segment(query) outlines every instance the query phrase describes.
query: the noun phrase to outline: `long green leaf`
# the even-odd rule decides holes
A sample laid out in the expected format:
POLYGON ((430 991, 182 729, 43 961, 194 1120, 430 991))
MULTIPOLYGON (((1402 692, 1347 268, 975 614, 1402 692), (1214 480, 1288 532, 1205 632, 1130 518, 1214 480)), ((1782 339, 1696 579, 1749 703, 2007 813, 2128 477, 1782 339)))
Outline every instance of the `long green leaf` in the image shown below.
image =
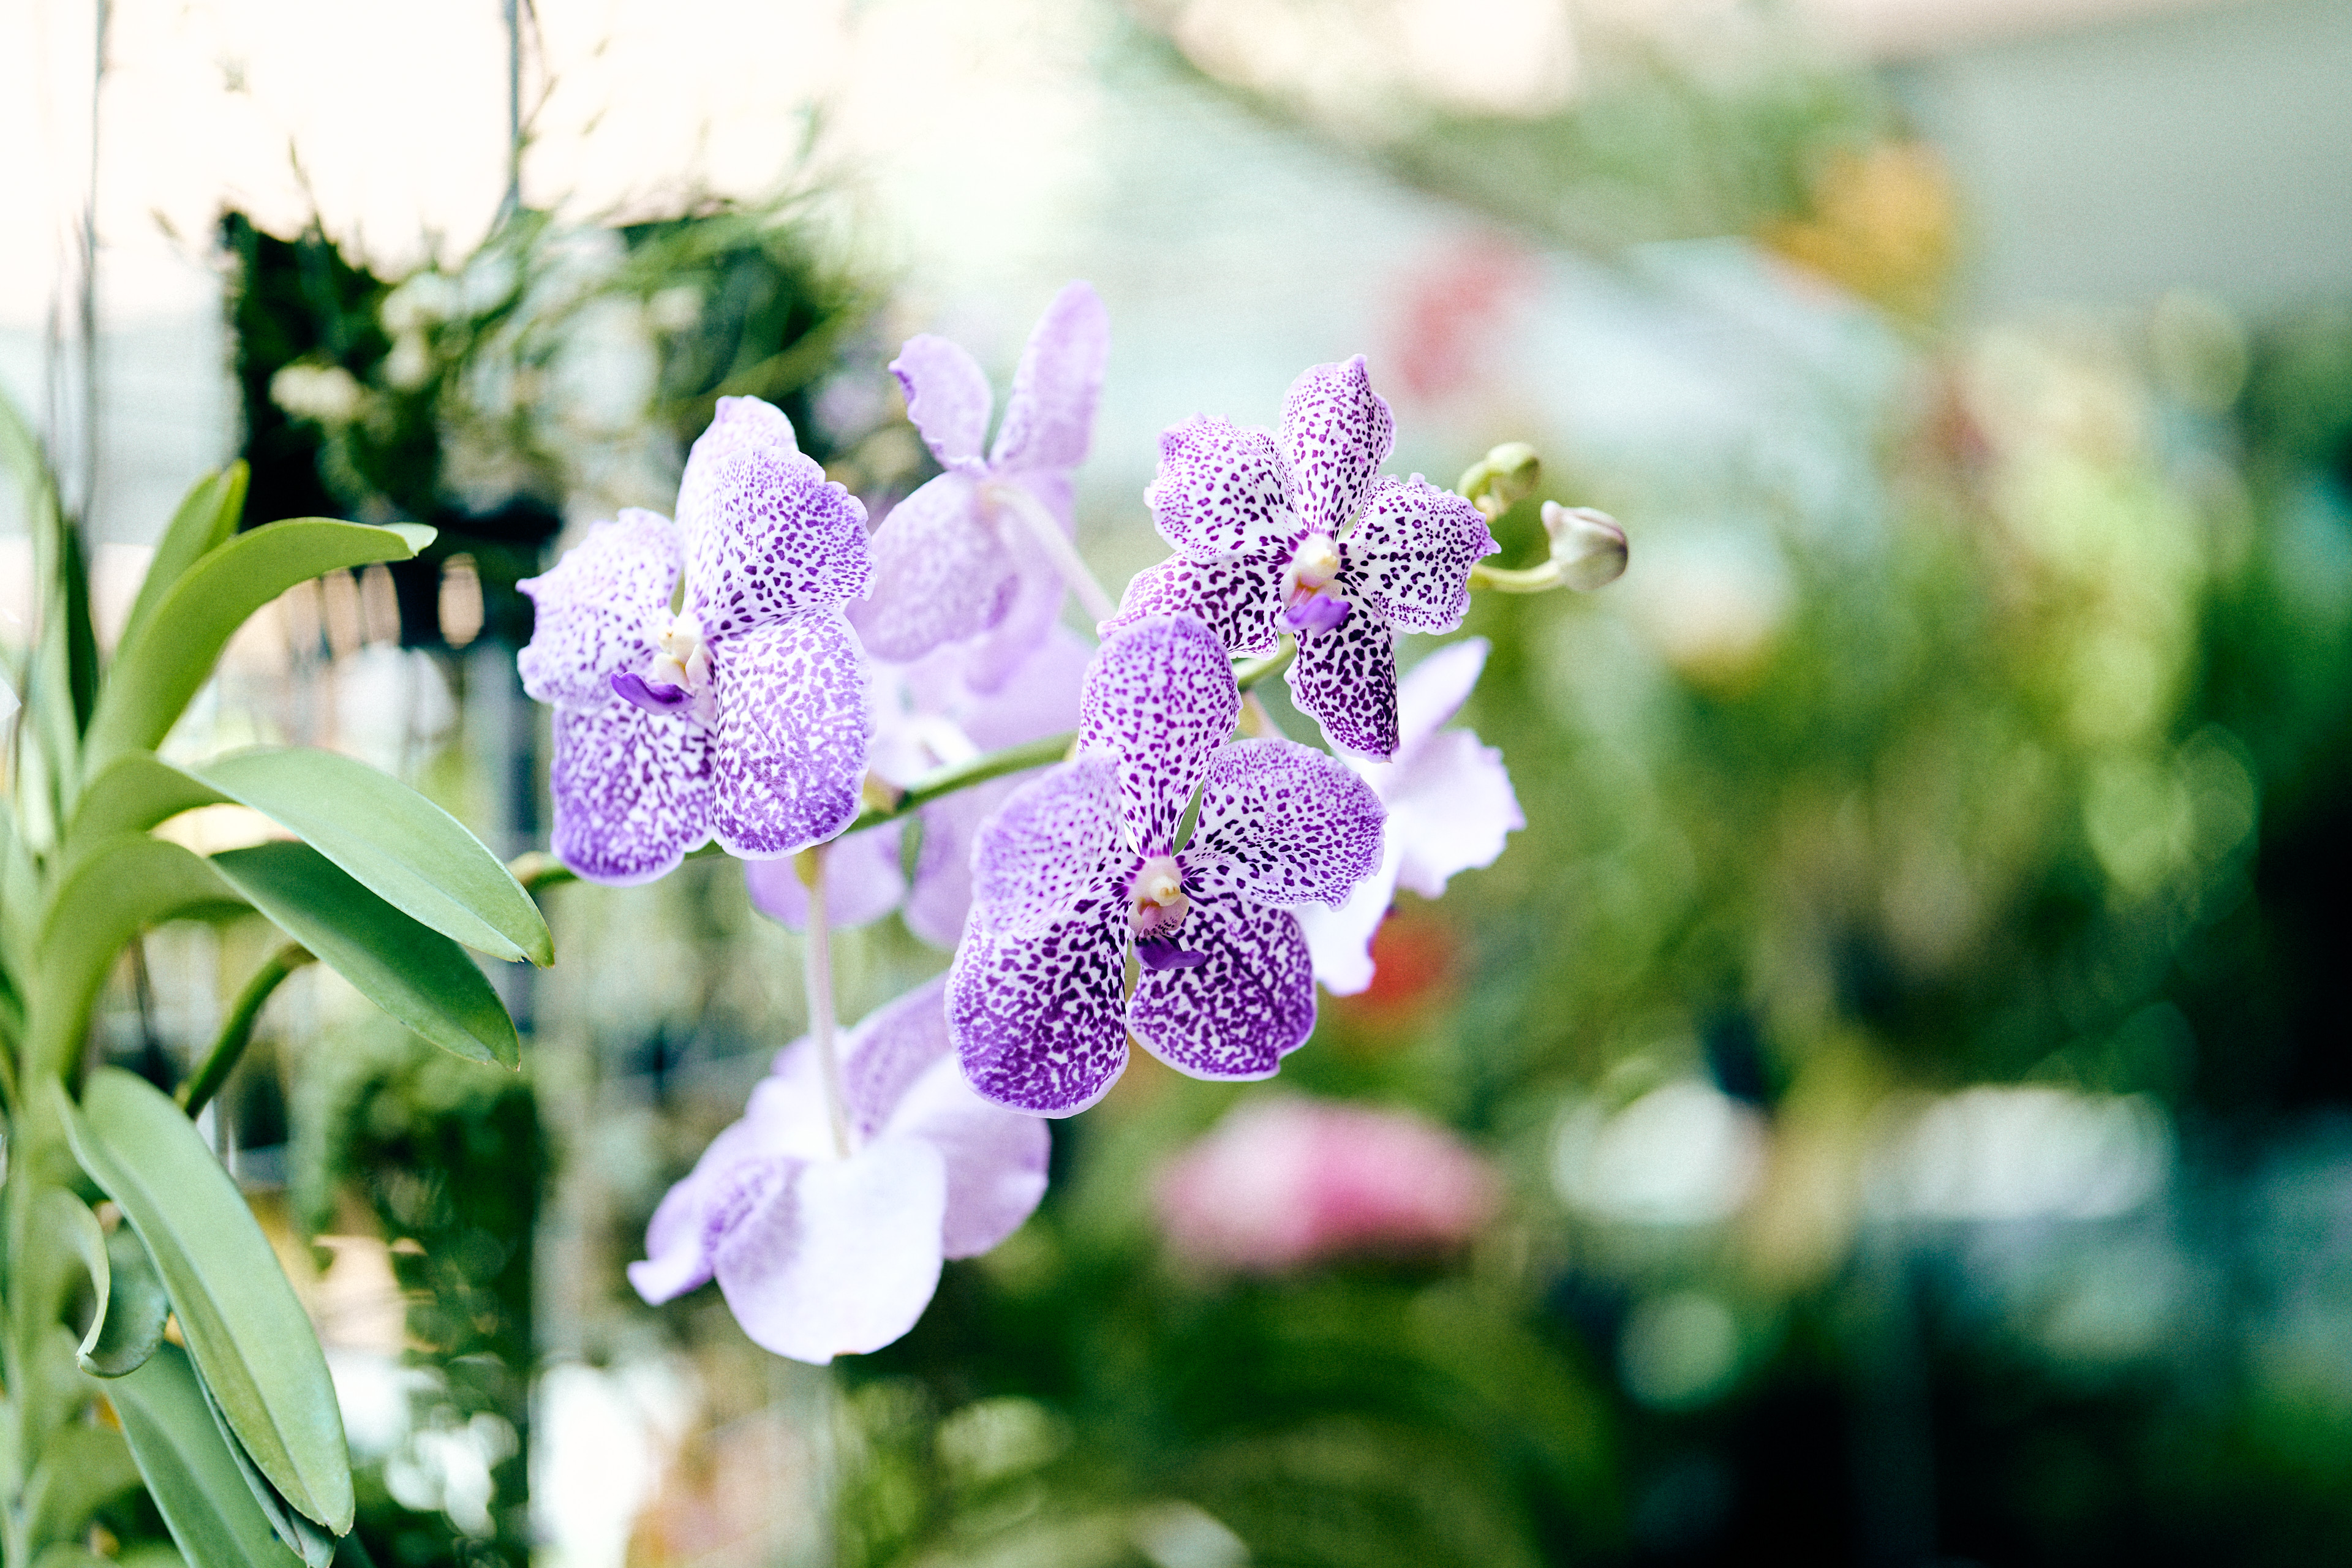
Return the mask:
POLYGON ((241 900, 204 858, 175 844, 134 833, 109 837, 88 847, 60 879, 52 895, 42 929, 39 969, 32 977, 33 994, 26 1026, 29 1053, 37 1073, 58 1072, 74 1057, 98 989, 121 950, 142 928, 175 916, 238 907, 241 900))
POLYGON ((390 905, 308 845, 281 841, 222 852, 211 863, 248 901, 388 1014, 439 1047, 469 1059, 518 1067, 520 1048, 514 1026, 488 980, 457 943, 428 929, 390 905))
POLYGON ((301 1562, 279 1542, 240 1474, 207 1409, 194 1367, 178 1346, 167 1344, 137 1372, 110 1385, 107 1391, 149 1491, 190 1568, 301 1568, 301 1562))
POLYGON ((198 560, 227 540, 241 515, 247 488, 248 469, 241 459, 197 481, 188 492, 158 542, 124 626, 125 640, 150 618, 167 593, 198 560))
POLYGON ((252 614, 291 585, 333 570, 411 558, 435 535, 432 529, 409 523, 379 527, 320 519, 271 522, 205 553, 161 599, 148 620, 124 639, 84 738, 84 776, 127 752, 156 748, 206 679, 226 642, 252 614))
POLYGON ((199 1383, 224 1444, 239 1470, 248 1489, 280 1542, 302 1558, 308 1568, 327 1568, 334 1553, 336 1538, 310 1521, 292 1508, 262 1474, 228 1426, 216 1398, 200 1377, 199 1383))
POLYGON ((506 867, 451 815, 398 781, 363 763, 331 752, 307 749, 268 749, 233 753, 190 771, 208 786, 273 818, 398 910, 456 941, 504 960, 552 963, 551 938, 540 910, 506 867))
POLYGON ((72 1542, 84 1535, 92 1512, 113 1498, 139 1483, 141 1474, 122 1434, 98 1426, 68 1426, 50 1434, 43 1445, 40 1459, 28 1480, 24 1500, 26 1543, 37 1552, 52 1542, 72 1542))
MULTIPOLYGON (((293 1507, 338 1534, 350 1529, 354 1500, 340 1413, 322 1354, 304 1312, 251 1212, 200 1134, 167 1096, 129 1072, 103 1068, 91 1076, 79 1110, 61 1105, 74 1153, 90 1177, 120 1205, 163 1277, 190 1352, 230 1427, 262 1472, 293 1507)), ((268 1523, 216 1436, 213 1451, 226 1468, 226 1479, 268 1533, 268 1523)), ((122 1383, 143 1379, 167 1354, 161 1349, 122 1383)), ((210 1425, 199 1392, 195 1417, 210 1425)))
POLYGON ((138 1369, 163 1342, 171 1303, 157 1270, 132 1226, 121 1226, 105 1238, 110 1283, 105 1312, 92 1322, 79 1350, 80 1370, 101 1378, 120 1377, 138 1369))
POLYGON ((125 833, 143 833, 183 811, 223 802, 226 796, 149 752, 138 751, 120 756, 97 775, 87 780, 66 837, 65 861, 70 865, 86 847, 104 838, 125 833))

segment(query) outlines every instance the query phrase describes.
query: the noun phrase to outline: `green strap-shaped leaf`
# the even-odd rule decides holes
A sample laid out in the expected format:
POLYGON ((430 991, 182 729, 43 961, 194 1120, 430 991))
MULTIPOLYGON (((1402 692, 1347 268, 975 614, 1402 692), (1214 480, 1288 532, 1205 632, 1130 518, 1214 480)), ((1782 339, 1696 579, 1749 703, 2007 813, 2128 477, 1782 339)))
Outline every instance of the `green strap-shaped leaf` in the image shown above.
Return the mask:
POLYGON ((191 488, 157 544, 123 628, 125 639, 150 618, 167 593, 198 560, 229 538, 243 510, 249 478, 247 465, 239 459, 225 469, 200 479, 191 488))
POLYGON ((89 845, 122 833, 143 833, 181 812, 225 801, 226 796, 149 752, 138 751, 120 756, 98 774, 87 780, 66 837, 65 861, 73 862, 89 845))
MULTIPOLYGON (((353 1494, 340 1415, 322 1354, 305 1314, 251 1212, 200 1134, 168 1097, 131 1073, 103 1068, 91 1075, 79 1109, 59 1105, 76 1157, 91 1178, 121 1206, 163 1280, 190 1352, 230 1427, 256 1465, 291 1506, 337 1534, 352 1525, 353 1494)), ((265 1536, 272 1532, 228 1454, 214 1433, 207 1451, 265 1536)), ((168 1345, 113 1386, 139 1384, 170 1359, 168 1345)), ((190 1386, 194 1418, 211 1429, 202 1394, 190 1386)), ((137 1431, 132 1445, 152 1484, 155 1479, 137 1431)), ((176 1522, 173 1533, 194 1554, 176 1522)))
POLYGON ((218 874, 289 935, 341 974, 385 1012, 444 1050, 469 1059, 518 1067, 520 1054, 515 1027, 486 976, 457 943, 428 929, 390 905, 308 845, 280 841, 220 853, 211 860, 218 874))
POLYGON ((50 1434, 42 1446, 40 1458, 28 1480, 23 1501, 26 1542, 36 1552, 51 1543, 77 1542, 86 1531, 90 1517, 98 1508, 139 1482, 140 1473, 122 1434, 97 1426, 68 1426, 50 1434))
POLYGON ((242 901, 205 858, 177 845, 140 834, 123 834, 89 845, 57 883, 42 928, 39 970, 31 977, 33 991, 27 1021, 28 1049, 37 1075, 61 1071, 79 1046, 94 995, 121 949, 143 927, 177 916, 239 907, 242 901))
POLYGON ((189 1357, 175 1345, 166 1344, 137 1372, 110 1384, 107 1393, 149 1491, 190 1568, 302 1568, 300 1560, 280 1544, 246 1484, 211 1415, 189 1357))
POLYGON ((262 1474, 228 1426, 217 1400, 199 1377, 199 1384, 224 1444, 239 1470, 248 1489, 278 1540, 303 1560, 308 1568, 327 1568, 334 1554, 336 1538, 295 1511, 262 1474))
POLYGON ((306 749, 268 749, 226 755, 191 772, 205 784, 285 826, 394 907, 459 942, 504 960, 552 963, 551 936, 537 906, 504 865, 456 818, 406 785, 365 763, 332 752, 306 749))
POLYGON ((268 524, 208 552, 163 595, 149 619, 123 640, 84 738, 82 776, 89 776, 127 752, 155 749, 207 678, 223 647, 248 616, 287 588, 329 571, 412 557, 432 539, 435 531, 420 525, 372 526, 321 519, 305 519, 268 524))
MULTIPOLYGON (((165 1292, 135 1234, 123 1226, 109 1237, 86 1204, 62 1188, 44 1187, 33 1198, 38 1244, 59 1259, 69 1254, 79 1258, 91 1283, 95 1301, 90 1323, 77 1352, 80 1371, 100 1377, 117 1377, 137 1369, 162 1341, 170 1306, 165 1292)), ((62 1304, 62 1292, 52 1284, 47 1301, 32 1303, 35 1310, 56 1311, 62 1304)))

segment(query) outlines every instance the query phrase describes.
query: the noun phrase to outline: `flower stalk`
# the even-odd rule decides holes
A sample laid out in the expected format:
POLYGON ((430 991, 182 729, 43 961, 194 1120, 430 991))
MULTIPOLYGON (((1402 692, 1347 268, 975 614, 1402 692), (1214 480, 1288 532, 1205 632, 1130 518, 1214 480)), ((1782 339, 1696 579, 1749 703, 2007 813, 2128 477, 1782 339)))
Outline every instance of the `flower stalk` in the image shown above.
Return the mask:
POLYGON ((1076 549, 1075 543, 1048 511, 1024 487, 1014 483, 997 483, 988 486, 983 494, 1019 519, 1091 619, 1098 624, 1115 618, 1118 606, 1076 549))
POLYGON ((830 933, 824 874, 824 848, 822 845, 797 852, 793 867, 807 894, 807 921, 803 942, 803 969, 810 1037, 818 1060, 832 1136, 837 1156, 846 1160, 852 1153, 846 1097, 835 1037, 837 1029, 830 948, 830 933))
POLYGON ((278 985, 298 970, 314 961, 314 954, 299 943, 289 942, 275 951, 248 981, 236 998, 202 1066, 182 1085, 178 1098, 189 1118, 196 1118, 226 1082, 249 1043, 259 1014, 278 985))

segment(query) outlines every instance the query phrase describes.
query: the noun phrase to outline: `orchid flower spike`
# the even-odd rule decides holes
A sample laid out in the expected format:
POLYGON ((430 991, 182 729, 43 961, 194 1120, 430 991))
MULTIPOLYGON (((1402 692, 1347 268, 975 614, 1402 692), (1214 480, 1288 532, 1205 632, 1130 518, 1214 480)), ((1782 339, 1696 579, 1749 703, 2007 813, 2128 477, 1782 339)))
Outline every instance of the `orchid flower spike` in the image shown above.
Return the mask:
POLYGON ((1108 349, 1108 312, 1091 285, 1072 281, 1055 297, 1032 333, 1015 374, 993 446, 982 457, 993 398, 986 376, 970 353, 946 339, 927 333, 909 340, 889 368, 902 384, 909 416, 945 470, 893 508, 875 533, 875 593, 853 616, 870 652, 880 660, 911 663, 945 643, 982 638, 965 678, 983 691, 1000 685, 1061 615, 1072 522, 1071 475, 1087 456, 1108 349))
MULTIPOLYGON (((967 672, 976 655, 971 645, 946 646, 913 666, 878 666, 874 674, 875 731, 868 762, 873 774, 905 790, 935 769, 964 763, 982 753, 1070 730, 1076 722, 1080 686, 1093 649, 1066 628, 1052 627, 998 690, 976 690, 967 672)), ((902 868, 901 822, 894 822, 837 840, 824 857, 827 917, 836 927, 864 924, 900 909, 908 929, 924 942, 950 950, 957 944, 971 899, 971 849, 981 826, 1022 783, 1011 776, 958 791, 918 808, 920 835, 910 879, 902 868)), ((789 861, 747 863, 746 880, 754 906, 793 930, 807 921, 807 892, 789 861)))
POLYGON ((1125 1067, 1129 1033, 1177 1071, 1209 1079, 1265 1079, 1311 1033, 1316 1009, 1310 960, 1293 907, 1339 901, 1378 865, 1381 809, 1371 789, 1342 764, 1311 748, 1279 740, 1228 741, 1240 710, 1240 695, 1223 643, 1191 616, 1156 616, 1118 629, 1098 651, 1082 693, 1078 755, 1023 785, 978 835, 971 912, 949 981, 949 1028, 972 1086, 994 1102, 1046 1117, 1074 1114, 1101 1099, 1125 1067), (1125 960, 1131 948, 1142 965, 1131 999, 1124 994, 1125 960), (1197 826, 1180 843, 1179 826, 1198 792, 1197 826))
POLYGON ((1401 885, 1426 898, 1437 899, 1454 872, 1491 865, 1502 852, 1507 834, 1527 826, 1499 752, 1466 730, 1444 728, 1466 700, 1484 666, 1489 645, 1472 637, 1431 653, 1405 677, 1399 692, 1401 742, 1390 763, 1348 761, 1376 792, 1387 812, 1381 863, 1337 909, 1307 908, 1298 911, 1318 981, 1335 995, 1363 992, 1374 975, 1370 944, 1401 885))
POLYGON ((1496 548, 1482 511, 1464 498, 1414 477, 1402 482, 1380 473, 1394 442, 1391 411, 1371 389, 1361 355, 1342 363, 1310 367, 1289 389, 1279 435, 1200 416, 1163 433, 1159 473, 1145 495, 1160 531, 1178 553, 1132 579, 1118 622, 1170 612, 1204 619, 1234 655, 1264 654, 1287 631, 1297 635, 1297 658, 1286 674, 1297 705, 1316 719, 1334 746, 1384 760, 1398 745, 1394 637, 1399 631, 1442 633, 1456 629, 1468 607, 1467 578, 1473 563, 1496 548))
POLYGON ((554 854, 583 879, 617 886, 648 881, 674 869, 686 853, 715 838, 729 853, 751 859, 782 857, 835 835, 856 816, 868 735, 864 658, 843 606, 866 591, 871 574, 862 505, 799 450, 787 416, 756 397, 720 398, 714 422, 693 447, 680 487, 676 521, 636 509, 598 526, 549 572, 518 584, 538 609, 532 638, 517 658, 526 691, 556 708, 551 781, 554 854))
POLYGON ((716 1277, 730 1309, 755 1343, 794 1360, 821 1364, 840 1354, 871 1352, 899 1339, 919 1318, 936 1290, 943 1259, 984 1254, 1018 1228, 1034 1209, 1045 1189, 1049 1136, 1039 1121, 984 1102, 965 1083, 950 1053, 939 978, 878 1009, 843 1039, 843 1066, 855 1148, 845 1159, 835 1152, 812 1042, 804 1038, 785 1048, 752 1095, 743 1118, 721 1132, 656 1209, 646 1236, 647 1258, 628 1267, 629 1280, 649 1303, 662 1304, 716 1277))

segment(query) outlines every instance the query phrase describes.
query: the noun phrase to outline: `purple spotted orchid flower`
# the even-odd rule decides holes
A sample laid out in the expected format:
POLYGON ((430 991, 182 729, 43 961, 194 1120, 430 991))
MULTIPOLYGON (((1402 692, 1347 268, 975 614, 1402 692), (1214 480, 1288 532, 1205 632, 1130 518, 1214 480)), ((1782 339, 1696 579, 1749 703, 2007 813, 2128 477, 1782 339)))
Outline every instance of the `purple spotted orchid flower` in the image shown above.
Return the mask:
POLYGON ((648 1229, 646 1259, 629 1266, 629 1280, 647 1301, 658 1305, 716 1278, 730 1308, 751 1339, 774 1352, 812 1363, 877 1349, 901 1337, 919 1319, 936 1289, 943 1260, 989 1252, 1034 1210, 1045 1187, 1050 1139, 1041 1122, 985 1102, 966 1084, 949 1050, 940 978, 880 1008, 840 1041, 852 1151, 844 1158, 834 1142, 813 1044, 805 1038, 785 1047, 751 1097, 743 1118, 721 1132, 657 1208, 648 1229))
POLYGON ((1496 548, 1483 515, 1466 500, 1414 477, 1403 482, 1380 473, 1394 442, 1391 411, 1371 389, 1361 355, 1342 363, 1316 366, 1302 374, 1288 391, 1279 435, 1202 416, 1163 433, 1159 473, 1146 495, 1160 531, 1178 553, 1132 579, 1118 620, 1167 613, 1191 614, 1207 621, 1234 655, 1265 653, 1285 631, 1297 636, 1297 658, 1286 675, 1296 701, 1337 747, 1382 760, 1398 745, 1394 637, 1398 631, 1441 633, 1456 629, 1468 608, 1468 569, 1496 548))
POLYGON ((1268 1078, 1312 1030, 1316 1006, 1309 955, 1292 907, 1339 901, 1378 864, 1381 813, 1376 795, 1352 771, 1315 749, 1278 740, 1230 741, 1241 700, 1223 646, 1206 626, 1188 616, 1155 616, 1119 628, 1102 645, 1081 695, 1079 755, 1020 787, 980 834, 973 855, 973 906, 948 983, 949 1026, 971 1083, 990 1100, 1043 1116, 1069 1116, 1101 1099, 1124 1068, 1129 1032, 1169 1066, 1197 1078, 1240 1079, 1268 1078), (1131 945, 1142 966, 1132 997, 1123 996, 1125 957, 1131 945), (1179 826, 1198 791, 1197 825, 1181 843, 1179 826))
POLYGON ((1407 674, 1399 691, 1400 741, 1392 760, 1384 763, 1349 760, 1380 796, 1387 814, 1381 863, 1338 908, 1311 907, 1298 911, 1318 980, 1336 995, 1360 993, 1372 979, 1371 942, 1401 885, 1428 899, 1439 898, 1453 873, 1490 865, 1502 852, 1507 834, 1527 825, 1499 753, 1467 730, 1444 728, 1465 701, 1483 668, 1489 647, 1475 637, 1443 647, 1407 674))
POLYGON ((547 573, 519 584, 537 605, 533 637, 517 658, 527 692, 556 708, 551 773, 555 855, 585 879, 621 886, 659 878, 709 840, 746 859, 782 857, 836 834, 855 815, 867 739, 864 658, 843 606, 866 591, 871 573, 862 505, 799 451, 787 416, 754 397, 720 398, 715 421, 693 447, 679 491, 677 521, 635 509, 598 527, 547 573))
MULTIPOLYGON (((1067 629, 1054 627, 995 691, 974 689, 967 673, 975 655, 970 645, 944 647, 913 666, 877 666, 872 684, 876 720, 868 766, 887 783, 904 789, 937 768, 1073 728, 1076 721, 1080 687, 1093 648, 1067 629)), ((957 945, 971 897, 971 851, 979 827, 1022 783, 1005 777, 942 796, 915 812, 921 829, 910 881, 902 868, 901 823, 893 823, 839 840, 825 851, 824 873, 829 923, 845 927, 866 923, 899 908, 908 929, 921 940, 946 949, 957 945)), ((793 930, 806 924, 808 896, 793 866, 782 860, 747 863, 746 879, 754 906, 793 930)))
POLYGON ((979 639, 964 676, 979 690, 995 689, 1061 615, 1066 584, 1030 521, 1042 510, 1044 525, 1072 531, 1071 473, 1086 458, 1109 345, 1107 311, 1090 285, 1073 281, 1058 293, 1032 333, 1015 374, 993 446, 982 456, 993 398, 986 376, 970 353, 945 338, 924 333, 908 341, 889 368, 902 384, 909 416, 946 471, 924 484, 887 513, 874 536, 875 592, 852 616, 872 655, 886 661, 911 663, 945 643, 979 639))

